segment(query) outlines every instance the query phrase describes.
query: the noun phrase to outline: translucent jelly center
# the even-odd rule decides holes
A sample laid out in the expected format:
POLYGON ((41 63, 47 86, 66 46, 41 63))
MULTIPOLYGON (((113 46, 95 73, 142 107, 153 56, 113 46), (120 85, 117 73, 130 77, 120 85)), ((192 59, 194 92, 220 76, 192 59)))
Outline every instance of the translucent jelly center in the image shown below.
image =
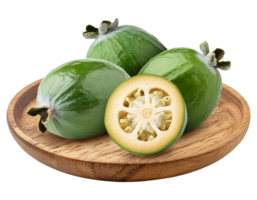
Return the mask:
POLYGON ((121 129, 126 133, 137 133, 137 139, 144 141, 151 141, 155 139, 161 132, 168 130, 172 122, 171 99, 169 95, 164 91, 160 89, 154 88, 148 91, 145 91, 139 88, 133 92, 125 98, 123 104, 124 110, 120 111, 119 116, 119 121, 121 129))

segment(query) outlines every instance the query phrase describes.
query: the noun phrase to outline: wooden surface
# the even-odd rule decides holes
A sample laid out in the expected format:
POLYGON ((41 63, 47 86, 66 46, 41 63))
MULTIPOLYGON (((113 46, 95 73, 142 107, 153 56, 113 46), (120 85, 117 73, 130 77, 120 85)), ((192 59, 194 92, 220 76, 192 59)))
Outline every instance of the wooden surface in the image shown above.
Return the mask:
POLYGON ((114 143, 107 134, 89 139, 79 140, 72 140, 61 138, 50 133, 42 134, 37 130, 37 125, 38 117, 31 117, 26 114, 27 107, 36 105, 37 88, 41 80, 39 80, 26 87, 17 94, 10 103, 7 113, 7 119, 10 131, 16 141, 22 148, 26 152, 37 160, 51 167, 63 172, 82 177, 101 180, 122 181, 136 181, 157 179, 175 176, 191 172, 209 165, 217 161, 229 153, 240 143, 247 131, 250 120, 250 111, 247 103, 241 95, 227 85, 223 84, 223 93, 218 105, 211 115, 203 124, 193 131, 183 135, 179 141, 163 153, 157 155, 146 157, 135 156, 123 150, 114 143))

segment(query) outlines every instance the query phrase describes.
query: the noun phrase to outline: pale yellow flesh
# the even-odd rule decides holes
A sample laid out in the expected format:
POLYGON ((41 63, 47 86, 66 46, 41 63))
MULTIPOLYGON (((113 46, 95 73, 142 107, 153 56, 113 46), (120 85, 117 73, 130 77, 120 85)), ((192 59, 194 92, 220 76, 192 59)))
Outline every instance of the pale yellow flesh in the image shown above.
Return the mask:
POLYGON ((120 85, 115 91, 109 99, 106 111, 105 123, 109 134, 115 142, 121 146, 129 151, 138 153, 143 154, 150 154, 154 152, 158 152, 170 144, 173 139, 175 139, 180 131, 184 121, 184 117, 185 109, 184 101, 181 95, 176 86, 172 84, 168 81, 160 77, 148 75, 143 76, 138 76, 131 78, 120 85), (139 122, 135 128, 131 133, 126 133, 120 126, 120 121, 121 115, 124 115, 124 113, 131 113, 135 112, 130 108, 123 106, 124 99, 138 89, 138 88, 142 89, 146 96, 145 100, 145 104, 140 107, 137 111, 139 118, 139 122), (153 113, 157 113, 161 111, 168 110, 172 111, 172 122, 167 130, 163 131, 159 130, 153 122, 156 116, 157 115, 151 114, 151 116, 146 118, 143 116, 146 109, 150 109, 153 113), (148 95, 149 91, 154 88, 159 89, 163 91, 171 98, 171 102, 169 106, 155 108, 154 106, 150 104, 148 95), (138 131, 142 125, 142 124, 149 122, 155 129, 157 133, 157 137, 150 141, 142 141, 137 138, 138 131))
POLYGON ((171 98, 163 91, 155 88, 150 90, 148 94, 148 91, 144 91, 139 87, 135 92, 131 94, 131 96, 126 97, 124 101, 124 106, 130 109, 130 112, 120 111, 119 115, 120 127, 127 133, 133 133, 134 129, 139 127, 137 134, 139 140, 144 141, 151 141, 156 137, 160 130, 164 131, 168 129, 172 121, 172 113, 170 109, 171 98), (156 113, 151 108, 153 107, 163 111, 156 113), (137 126, 138 123, 143 120, 141 127, 137 126), (142 111, 141 107, 146 108, 142 111), (160 109, 164 107, 166 109, 160 109))

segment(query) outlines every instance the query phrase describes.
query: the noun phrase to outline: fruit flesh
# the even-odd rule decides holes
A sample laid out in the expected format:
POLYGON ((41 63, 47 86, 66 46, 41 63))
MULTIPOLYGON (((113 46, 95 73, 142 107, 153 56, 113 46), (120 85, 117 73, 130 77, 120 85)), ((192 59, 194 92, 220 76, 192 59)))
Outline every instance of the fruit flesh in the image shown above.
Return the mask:
POLYGON ((122 148, 133 154, 146 156, 149 155, 153 155, 163 151, 172 145, 179 139, 183 132, 187 121, 186 110, 183 98, 176 86, 161 77, 150 75, 143 75, 139 76, 136 76, 125 81, 115 89, 108 102, 105 115, 105 122, 106 128, 111 138, 122 148))
POLYGON ((153 57, 162 52, 166 50, 166 47, 162 45, 160 41, 152 35, 141 29, 137 27, 126 25, 122 26, 118 26, 115 30, 108 32, 104 35, 98 37, 92 44, 89 49, 87 53, 87 58, 96 58, 106 60, 115 64, 116 64, 122 68, 131 76, 137 75, 143 66, 153 57))
POLYGON ((145 95, 142 89, 138 89, 131 97, 125 97, 125 106, 131 109, 130 113, 126 114, 120 118, 120 125, 123 131, 128 133, 132 133, 135 129, 140 121, 140 117, 150 120, 142 124, 137 133, 137 138, 142 141, 151 141, 158 136, 157 135, 160 131, 158 130, 164 131, 168 129, 171 123, 172 113, 169 106, 171 102, 171 98, 158 89, 150 90, 149 93, 145 95), (164 108, 163 111, 158 111, 151 109, 151 107, 158 108, 164 108), (144 104, 146 108, 140 109, 144 104), (153 119, 150 118, 155 115, 153 119))
POLYGON ((118 85, 129 77, 129 76, 124 70, 113 64, 106 61, 91 59, 82 59, 66 63, 53 70, 44 78, 39 87, 37 98, 37 105, 49 108, 52 108, 53 112, 50 121, 44 124, 48 130, 50 132, 65 138, 74 139, 81 139, 95 136, 106 133, 104 122, 104 112, 109 97, 113 91, 118 85))
POLYGON ((165 51, 149 61, 140 72, 139 74, 155 74, 161 76, 174 83, 179 89, 182 94, 184 99, 186 103, 188 116, 188 123, 185 132, 189 132, 198 126, 206 120, 218 103, 222 93, 222 82, 220 74, 216 68, 209 66, 207 61, 203 55, 194 50, 185 48, 176 48, 169 50, 165 51))

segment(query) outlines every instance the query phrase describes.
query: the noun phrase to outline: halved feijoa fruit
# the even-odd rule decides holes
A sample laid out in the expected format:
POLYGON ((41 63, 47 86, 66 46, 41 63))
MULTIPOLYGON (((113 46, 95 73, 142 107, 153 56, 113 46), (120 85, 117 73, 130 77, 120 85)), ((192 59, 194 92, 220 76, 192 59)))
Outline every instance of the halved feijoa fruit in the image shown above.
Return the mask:
POLYGON ((177 141, 183 133, 187 122, 187 114, 185 104, 182 96, 176 85, 161 77, 153 75, 138 75, 127 80, 120 84, 113 92, 108 101, 105 114, 105 125, 108 133, 115 143, 125 150, 133 154, 145 156, 157 154, 165 150, 177 141))

